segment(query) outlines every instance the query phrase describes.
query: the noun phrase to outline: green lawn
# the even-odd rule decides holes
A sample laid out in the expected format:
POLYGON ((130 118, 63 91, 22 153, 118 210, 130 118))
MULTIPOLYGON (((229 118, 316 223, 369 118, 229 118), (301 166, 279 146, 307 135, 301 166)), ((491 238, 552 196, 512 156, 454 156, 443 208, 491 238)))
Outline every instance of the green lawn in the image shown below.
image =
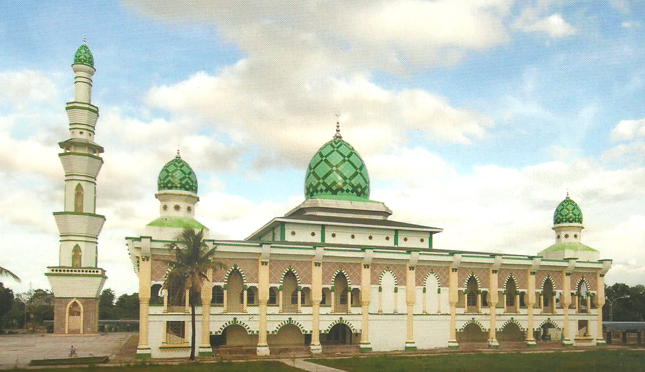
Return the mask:
POLYGON ((136 372, 289 372, 302 371, 289 366, 283 363, 275 361, 260 361, 256 362, 226 362, 204 363, 189 363, 177 365, 151 365, 137 364, 120 367, 109 367, 111 368, 95 367, 47 368, 34 370, 18 369, 13 369, 10 371, 18 371, 31 372, 35 371, 42 372, 136 372))
POLYGON ((387 372, 410 371, 451 371, 470 372, 474 371, 517 372, 557 372, 587 372, 604 371, 627 372, 645 371, 645 351, 629 350, 594 350, 592 351, 539 353, 497 353, 475 354, 446 354, 427 356, 392 356, 358 357, 342 359, 316 359, 310 361, 350 372, 387 372))

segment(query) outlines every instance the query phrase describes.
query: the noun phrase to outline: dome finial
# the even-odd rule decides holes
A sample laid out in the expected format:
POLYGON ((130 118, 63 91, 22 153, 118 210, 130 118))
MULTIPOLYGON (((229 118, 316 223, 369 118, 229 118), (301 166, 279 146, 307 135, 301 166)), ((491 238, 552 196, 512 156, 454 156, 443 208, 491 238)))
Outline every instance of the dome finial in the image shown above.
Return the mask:
POLYGON ((176 158, 181 158, 180 154, 180 150, 178 149, 177 148, 176 158))
POLYGON ((84 35, 83 40, 83 44, 86 44, 86 38, 84 35))
POLYGON ((339 120, 340 112, 336 112, 336 114, 335 114, 337 119, 336 128, 336 132, 334 136, 334 139, 342 139, 342 135, 340 133, 340 125, 339 120))
POLYGON ((569 193, 569 189, 567 188, 566 194, 566 198, 570 198, 569 193))

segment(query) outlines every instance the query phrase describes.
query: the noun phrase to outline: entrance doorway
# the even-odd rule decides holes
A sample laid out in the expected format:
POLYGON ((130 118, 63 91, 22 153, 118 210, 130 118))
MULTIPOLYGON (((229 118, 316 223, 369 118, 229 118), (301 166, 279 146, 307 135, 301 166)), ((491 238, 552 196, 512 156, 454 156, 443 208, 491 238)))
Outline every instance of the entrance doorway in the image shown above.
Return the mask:
POLYGON ((354 340, 353 339, 353 334, 350 328, 346 324, 340 323, 333 326, 327 334, 321 340, 322 343, 328 344, 347 345, 351 345, 354 340))

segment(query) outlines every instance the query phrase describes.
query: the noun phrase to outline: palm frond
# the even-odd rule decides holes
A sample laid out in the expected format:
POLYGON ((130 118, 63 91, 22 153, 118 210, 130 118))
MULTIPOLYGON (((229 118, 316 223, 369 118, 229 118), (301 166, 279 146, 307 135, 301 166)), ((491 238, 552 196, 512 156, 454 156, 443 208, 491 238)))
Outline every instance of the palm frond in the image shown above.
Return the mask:
POLYGON ((18 282, 20 283, 21 281, 19 277, 18 276, 7 269, 0 267, 0 276, 7 276, 12 278, 18 282))

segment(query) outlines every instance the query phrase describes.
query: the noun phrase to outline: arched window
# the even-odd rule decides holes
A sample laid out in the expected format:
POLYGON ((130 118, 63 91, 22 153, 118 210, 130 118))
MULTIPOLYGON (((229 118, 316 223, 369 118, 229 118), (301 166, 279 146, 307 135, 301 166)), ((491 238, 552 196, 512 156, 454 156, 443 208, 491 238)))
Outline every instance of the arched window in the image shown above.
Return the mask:
POLYGON ((82 267, 82 253, 81 249, 79 245, 75 245, 72 251, 72 267, 82 267))
POLYGON ((555 308, 554 289, 553 283, 551 279, 547 278, 544 283, 542 288, 543 304, 543 313, 553 313, 555 308))
POLYGON ((256 293, 256 287, 249 287, 247 291, 247 304, 250 305, 255 305, 256 293))
POLYGON ((244 283, 243 278, 241 274, 237 268, 230 272, 227 281, 227 311, 232 313, 237 312, 243 312, 243 289, 244 283))
POLYGON ((268 304, 271 305, 276 305, 277 303, 277 296, 276 289, 272 287, 269 289, 269 293, 268 304))
POLYGON ((581 281, 578 287, 578 311, 581 313, 587 313, 588 310, 587 305, 588 296, 589 296, 587 284, 583 281, 581 281))
POLYGON ((516 310, 515 305, 516 307, 516 301, 515 301, 517 293, 517 289, 515 281, 512 277, 507 280, 506 286, 505 293, 506 291, 505 298, 506 312, 515 312, 516 310))
POLYGON ((151 286, 151 291, 150 295, 151 295, 149 303, 152 305, 158 304, 163 304, 163 299, 161 295, 160 296, 160 292, 162 289, 162 285, 160 284, 155 284, 151 286))
POLYGON ((293 312, 297 312, 298 296, 298 284, 297 279, 294 273, 290 270, 283 276, 283 312, 288 313, 293 312))
POLYGON ((339 272, 334 279, 334 290, 336 294, 334 307, 336 312, 347 312, 348 308, 347 300, 348 298, 347 294, 348 286, 348 282, 343 272, 339 272))
POLYGON ((477 312, 477 307, 478 287, 478 283, 474 277, 470 277, 467 283, 466 293, 467 291, 466 300, 467 312, 477 312))
POLYGON ((322 291, 321 301, 320 304, 323 305, 327 304, 326 303, 326 297, 327 297, 325 292, 326 292, 324 288, 322 291))
POLYGON ((342 305, 347 305, 348 297, 348 292, 346 288, 345 290, 340 293, 339 303, 342 305))
POLYGON ((212 294, 211 303, 217 305, 223 305, 224 301, 224 294, 223 289, 222 287, 218 285, 219 286, 214 286, 212 289, 212 294))
POLYGON ((291 294, 291 304, 293 305, 297 305, 298 303, 298 290, 296 289, 297 290, 293 290, 291 294))
POLYGON ((76 186, 75 190, 74 203, 74 212, 83 212, 83 204, 84 192, 83 188, 80 183, 76 186))

